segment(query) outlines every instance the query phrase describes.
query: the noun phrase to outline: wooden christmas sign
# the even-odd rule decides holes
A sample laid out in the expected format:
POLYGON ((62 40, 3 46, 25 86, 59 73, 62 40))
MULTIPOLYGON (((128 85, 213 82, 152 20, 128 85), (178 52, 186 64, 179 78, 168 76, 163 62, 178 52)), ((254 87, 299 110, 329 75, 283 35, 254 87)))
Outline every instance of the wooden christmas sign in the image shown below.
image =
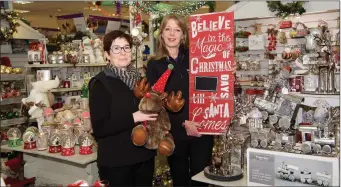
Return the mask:
POLYGON ((224 132, 228 129, 232 115, 234 111, 234 76, 231 70, 234 64, 234 12, 222 12, 220 13, 213 13, 197 15, 192 15, 190 18, 190 75, 189 89, 190 97, 189 103, 190 121, 198 122, 201 126, 198 131, 202 134, 220 134, 224 132))

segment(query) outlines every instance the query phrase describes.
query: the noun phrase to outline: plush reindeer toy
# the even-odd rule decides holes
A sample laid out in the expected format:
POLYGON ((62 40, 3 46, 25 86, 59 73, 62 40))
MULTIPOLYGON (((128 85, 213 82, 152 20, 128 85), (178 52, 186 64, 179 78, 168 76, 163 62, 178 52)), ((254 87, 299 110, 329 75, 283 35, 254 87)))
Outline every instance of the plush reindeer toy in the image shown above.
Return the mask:
POLYGON ((181 110, 184 104, 184 100, 182 97, 182 92, 178 91, 176 95, 173 91, 169 96, 164 90, 167 81, 170 75, 173 68, 173 65, 170 64, 167 71, 163 74, 151 89, 148 83, 146 78, 144 78, 140 81, 136 83, 134 90, 134 95, 141 99, 139 106, 139 110, 144 113, 149 114, 153 114, 157 113, 159 115, 155 121, 146 121, 142 124, 135 127, 132 132, 132 140, 135 146, 144 146, 149 149, 157 149, 161 155, 170 156, 174 152, 175 147, 172 135, 169 133, 171 126, 169 118, 166 109, 172 112, 177 112, 181 110))

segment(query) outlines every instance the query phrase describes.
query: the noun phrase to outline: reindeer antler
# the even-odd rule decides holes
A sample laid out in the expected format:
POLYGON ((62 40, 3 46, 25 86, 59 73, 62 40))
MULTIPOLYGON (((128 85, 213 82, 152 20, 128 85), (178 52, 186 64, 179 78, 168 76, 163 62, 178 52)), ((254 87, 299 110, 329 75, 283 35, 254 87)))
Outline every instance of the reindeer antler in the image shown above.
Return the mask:
POLYGON ((172 92, 164 99, 164 107, 173 112, 177 112, 181 110, 184 105, 185 100, 182 97, 182 92, 180 91, 178 91, 176 95, 174 94, 176 93, 172 92))
POLYGON ((140 99, 144 97, 145 93, 146 93, 150 90, 150 86, 148 82, 147 83, 147 78, 143 78, 143 79, 135 83, 135 86, 133 92, 134 90, 134 95, 139 98, 140 98, 140 99))

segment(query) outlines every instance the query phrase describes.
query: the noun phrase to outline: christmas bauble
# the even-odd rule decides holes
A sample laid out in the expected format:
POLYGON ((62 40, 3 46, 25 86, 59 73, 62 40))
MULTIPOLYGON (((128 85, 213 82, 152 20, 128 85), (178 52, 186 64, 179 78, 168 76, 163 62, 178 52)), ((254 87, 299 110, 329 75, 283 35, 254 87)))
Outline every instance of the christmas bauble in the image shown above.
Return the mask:
POLYGON ((20 117, 20 113, 17 111, 13 113, 13 117, 15 118, 19 118, 20 117))
POLYGON ((9 119, 12 119, 14 115, 13 112, 8 112, 6 116, 8 120, 9 119))
POLYGON ((133 130, 132 135, 132 140, 134 144, 134 145, 138 146, 142 146, 146 144, 148 137, 147 132, 144 126, 140 125, 136 126, 133 130))
POLYGON ((5 69, 5 73, 9 74, 12 73, 12 67, 6 67, 5 69))

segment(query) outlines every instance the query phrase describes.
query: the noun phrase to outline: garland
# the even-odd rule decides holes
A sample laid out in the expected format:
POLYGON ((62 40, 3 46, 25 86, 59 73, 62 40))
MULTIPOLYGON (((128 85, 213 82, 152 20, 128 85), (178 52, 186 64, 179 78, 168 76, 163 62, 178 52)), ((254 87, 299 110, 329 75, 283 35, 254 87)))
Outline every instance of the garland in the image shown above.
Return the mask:
POLYGON ((174 5, 169 4, 160 2, 155 4, 147 1, 138 2, 134 1, 133 2, 129 1, 124 1, 122 2, 124 5, 136 7, 138 10, 148 15, 152 15, 151 14, 155 15, 164 16, 170 14, 176 14, 184 16, 187 16, 198 9, 202 6, 207 4, 207 6, 208 4, 212 12, 215 8, 215 4, 210 3, 208 2, 198 1, 194 1, 182 2, 176 6, 174 5))
POLYGON ((281 1, 267 1, 267 3, 268 7, 271 12, 277 12, 275 15, 278 17, 284 18, 292 14, 298 14, 300 15, 306 12, 306 9, 303 7, 304 1, 293 1, 292 3, 282 4, 281 1))
POLYGON ((9 11, 1 9, 0 21, 1 20, 5 19, 9 23, 9 27, 3 28, 5 27, 1 27, 0 38, 1 44, 7 41, 12 38, 14 33, 17 32, 16 27, 18 27, 20 24, 16 21, 19 19, 20 19, 16 13, 12 11, 9 11))

